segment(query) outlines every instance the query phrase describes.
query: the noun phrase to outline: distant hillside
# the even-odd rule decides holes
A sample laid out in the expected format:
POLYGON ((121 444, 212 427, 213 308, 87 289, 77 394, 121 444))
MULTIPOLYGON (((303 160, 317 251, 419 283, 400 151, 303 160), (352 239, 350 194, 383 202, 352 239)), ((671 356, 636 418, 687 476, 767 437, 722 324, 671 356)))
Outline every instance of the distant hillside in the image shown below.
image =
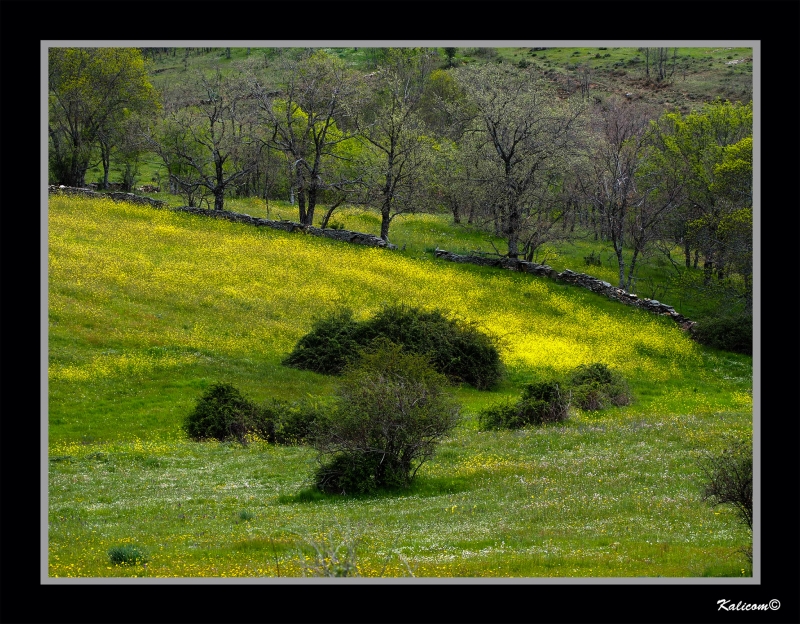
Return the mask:
MULTIPOLYGON (((444 47, 439 49, 443 68, 471 63, 501 62, 535 67, 558 86, 564 96, 583 92, 584 97, 600 99, 616 94, 688 112, 699 105, 717 98, 746 102, 753 98, 753 49, 728 47, 656 48, 613 47, 513 48, 463 48, 456 48, 450 61, 444 47)), ((178 81, 183 73, 193 67, 225 66, 249 56, 262 56, 266 62, 282 54, 292 54, 292 49, 260 48, 147 48, 146 55, 153 60, 152 80, 157 87, 178 81)), ((376 67, 381 48, 332 48, 336 53, 355 67, 368 71, 376 67)))

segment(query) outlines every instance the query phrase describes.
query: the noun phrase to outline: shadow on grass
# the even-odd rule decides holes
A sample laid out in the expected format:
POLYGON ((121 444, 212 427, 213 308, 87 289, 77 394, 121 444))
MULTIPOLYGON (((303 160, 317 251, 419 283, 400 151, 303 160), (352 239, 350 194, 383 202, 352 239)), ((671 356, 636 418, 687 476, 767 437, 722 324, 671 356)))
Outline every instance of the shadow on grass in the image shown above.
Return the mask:
POLYGON ((399 498, 411 496, 420 497, 432 497, 459 493, 470 489, 469 479, 461 477, 418 477, 408 488, 398 489, 382 489, 373 493, 363 494, 329 494, 321 492, 312 486, 303 489, 294 494, 281 494, 276 501, 280 504, 296 504, 338 502, 344 499, 353 500, 378 500, 384 498, 399 498))

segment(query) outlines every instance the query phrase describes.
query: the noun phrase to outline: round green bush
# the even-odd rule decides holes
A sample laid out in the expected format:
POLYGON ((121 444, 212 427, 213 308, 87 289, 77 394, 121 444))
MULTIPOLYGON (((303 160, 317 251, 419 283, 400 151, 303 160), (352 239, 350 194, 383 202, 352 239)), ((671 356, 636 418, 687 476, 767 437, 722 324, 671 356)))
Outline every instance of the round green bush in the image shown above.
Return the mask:
POLYGON ((345 367, 358 359, 360 351, 378 339, 384 339, 404 347, 406 351, 426 355, 434 369, 447 376, 451 382, 463 382, 480 389, 490 389, 499 382, 503 374, 503 365, 500 357, 498 340, 479 329, 476 324, 449 317, 439 310, 428 311, 401 304, 385 306, 372 318, 361 322, 354 321, 352 311, 340 310, 325 318, 315 321, 310 332, 301 338, 293 350, 283 361, 285 365, 327 374, 341 374, 345 367))
POLYGON ((630 404, 632 400, 632 394, 628 385, 623 376, 602 363, 594 363, 586 365, 581 365, 572 370, 568 377, 568 386, 571 393, 573 403, 583 409, 593 411, 602 409, 610 405, 621 406, 630 404))
POLYGON ((293 445, 306 443, 312 434, 317 422, 325 417, 325 409, 316 402, 305 400, 289 402, 273 398, 262 405, 254 419, 252 426, 253 433, 267 442, 293 445))
POLYGON ((342 453, 323 463, 317 468, 314 474, 314 481, 316 488, 325 493, 346 495, 369 494, 374 492, 379 488, 376 482, 377 464, 380 458, 373 457, 368 454, 342 453))
POLYGON ((222 440, 234 439, 244 442, 247 434, 253 429, 254 423, 257 419, 259 410, 257 406, 242 395, 240 391, 230 384, 224 383, 215 383, 199 398, 193 411, 187 415, 183 423, 184 430, 190 439, 199 440, 211 439, 222 440))

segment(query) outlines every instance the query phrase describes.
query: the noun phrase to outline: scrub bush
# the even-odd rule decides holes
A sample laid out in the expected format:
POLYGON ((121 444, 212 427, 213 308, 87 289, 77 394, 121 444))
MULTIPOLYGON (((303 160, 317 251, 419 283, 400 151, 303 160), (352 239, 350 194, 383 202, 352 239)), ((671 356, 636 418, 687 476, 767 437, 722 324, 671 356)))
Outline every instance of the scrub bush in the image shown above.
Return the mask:
POLYGON ((572 400, 574 404, 585 410, 594 411, 602 409, 610 405, 621 406, 630 404, 632 400, 632 394, 626 380, 617 372, 612 370, 602 363, 594 363, 586 365, 581 365, 572 370, 568 377, 567 385, 572 395, 572 400))
POLYGON ((456 425, 460 416, 460 406, 446 390, 447 379, 432 368, 425 356, 407 352, 401 346, 381 339, 362 354, 358 361, 346 369, 337 392, 338 403, 336 411, 317 425, 313 443, 318 452, 319 467, 314 476, 316 487, 323 492, 346 494, 369 493, 382 488, 392 489, 408 486, 423 463, 432 457, 438 444, 456 425))
POLYGON ((144 549, 138 546, 131 544, 112 546, 108 551, 109 560, 112 564, 119 565, 135 565, 147 563, 149 559, 148 555, 144 549))
POLYGON ((214 439, 223 441, 233 439, 245 444, 247 434, 251 432, 259 416, 259 407, 243 396, 240 391, 230 384, 224 383, 215 383, 199 398, 193 411, 186 416, 183 423, 184 430, 190 439, 199 440, 214 439))
POLYGON ((520 399, 514 405, 508 402, 496 404, 485 409, 479 413, 479 425, 482 430, 499 429, 517 429, 531 424, 535 425, 566 420, 569 415, 570 395, 557 380, 535 382, 524 386, 520 399))
POLYGON ((753 329, 753 322, 752 315, 741 315, 714 317, 699 320, 692 328, 692 335, 698 343, 714 348, 746 355, 752 355, 753 329))
POLYGON ((709 502, 714 506, 725 504, 733 506, 741 522, 752 530, 753 456, 751 441, 735 440, 718 453, 705 452, 698 461, 699 470, 702 477, 702 499, 709 502))

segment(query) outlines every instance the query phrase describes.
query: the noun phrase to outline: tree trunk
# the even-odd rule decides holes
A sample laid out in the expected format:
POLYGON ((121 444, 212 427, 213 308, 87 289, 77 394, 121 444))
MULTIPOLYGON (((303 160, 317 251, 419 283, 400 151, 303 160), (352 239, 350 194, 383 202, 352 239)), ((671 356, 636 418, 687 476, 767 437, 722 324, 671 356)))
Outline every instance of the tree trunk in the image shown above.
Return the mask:
POLYGON ((216 187, 213 192, 214 196, 214 210, 219 211, 223 211, 224 207, 224 188, 220 187, 216 187))
POLYGON ((311 226, 313 225, 313 220, 315 207, 317 202, 317 188, 312 188, 307 191, 308 196, 308 200, 305 218, 304 225, 311 226))
POLYGON ((704 285, 710 285, 714 267, 714 262, 711 260, 705 259, 703 268, 704 274, 704 285))
POLYGON ((224 178, 223 163, 218 150, 215 149, 213 155, 215 163, 215 176, 216 182, 214 190, 213 188, 214 200, 214 209, 221 211, 223 210, 224 198, 224 178))
POLYGON ((628 270, 628 274, 627 283, 625 289, 626 291, 631 292, 631 286, 635 269, 636 262, 637 260, 638 250, 634 249, 631 262, 628 270))
POLYGON ((101 154, 102 164, 104 172, 103 179, 103 189, 107 189, 109 184, 110 158, 110 150, 104 148, 101 143, 101 154))
POLYGON ((618 245, 616 241, 613 241, 613 244, 617 258, 618 263, 619 279, 619 288, 624 289, 626 288, 625 279, 625 264, 623 255, 622 244, 618 245))
POLYGON ((388 235, 390 223, 391 216, 390 211, 391 205, 388 199, 384 201, 381 210, 381 225, 380 238, 388 243, 389 242, 388 235))
POLYGON ((460 208, 459 204, 457 200, 453 200, 449 203, 451 203, 451 208, 453 216, 453 220, 454 224, 460 224, 461 222, 460 208))

